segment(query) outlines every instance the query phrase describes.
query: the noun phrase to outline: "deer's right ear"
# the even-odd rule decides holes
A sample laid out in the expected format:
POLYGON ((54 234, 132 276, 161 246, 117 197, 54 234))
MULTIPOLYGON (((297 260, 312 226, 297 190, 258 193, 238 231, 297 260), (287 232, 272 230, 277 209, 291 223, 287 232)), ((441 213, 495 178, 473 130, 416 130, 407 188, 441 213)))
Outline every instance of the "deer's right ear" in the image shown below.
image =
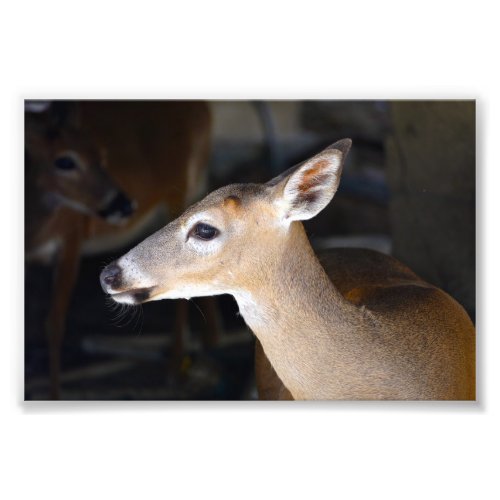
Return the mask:
POLYGON ((289 222, 296 220, 307 220, 313 217, 326 207, 333 197, 338 187, 345 158, 351 146, 351 139, 345 139, 335 143, 317 155, 269 182, 268 185, 273 187, 275 203, 283 220, 289 222))

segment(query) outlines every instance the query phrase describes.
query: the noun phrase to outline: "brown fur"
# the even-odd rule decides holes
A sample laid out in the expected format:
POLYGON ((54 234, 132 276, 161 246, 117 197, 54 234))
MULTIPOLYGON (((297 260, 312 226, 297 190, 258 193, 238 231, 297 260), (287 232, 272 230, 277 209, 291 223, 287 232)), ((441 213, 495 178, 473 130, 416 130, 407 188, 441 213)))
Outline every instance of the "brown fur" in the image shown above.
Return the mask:
POLYGON ((313 166, 304 173, 301 184, 299 186, 299 191, 305 195, 316 183, 326 181, 327 175, 321 173, 322 169, 326 167, 329 163, 325 160, 321 160, 316 162, 313 166))
POLYGON ((121 270, 116 290, 108 283, 103 288, 117 300, 135 303, 145 300, 142 291, 146 286, 150 291, 149 300, 229 293, 236 298, 242 315, 256 336, 281 383, 274 376, 267 361, 257 351, 257 373, 261 395, 275 398, 314 399, 475 399, 475 334, 473 326, 464 309, 442 291, 424 282, 402 264, 378 253, 359 250, 337 250, 324 260, 328 275, 313 251, 300 220, 311 218, 331 200, 340 180, 341 162, 349 150, 350 140, 344 140, 334 144, 315 157, 267 184, 236 184, 219 189, 188 209, 182 216, 145 240, 114 263, 121 270), (310 190, 319 194, 312 203, 307 201, 298 187, 318 160, 327 160, 324 169, 327 174, 307 180, 310 190), (217 228, 219 236, 209 243, 191 240, 192 225, 201 220, 217 228), (242 200, 238 210, 228 210, 224 202, 230 196, 242 200))
MULTIPOLYGON (((146 217, 160 205, 165 205, 171 214, 178 215, 198 194, 207 164, 210 144, 211 118, 207 103, 191 101, 82 101, 70 104, 70 120, 59 124, 60 130, 49 140, 41 119, 35 116, 29 118, 26 135, 27 148, 32 158, 27 178, 26 243, 27 254, 50 241, 56 241, 58 245, 53 296, 47 321, 51 363, 51 396, 57 398, 59 394, 60 353, 68 304, 77 276, 81 252, 84 246, 96 251, 110 251, 127 242, 146 217), (137 204, 137 210, 124 226, 114 226, 95 217, 90 217, 66 207, 49 208, 42 202, 46 192, 66 188, 54 183, 60 179, 53 175, 53 158, 57 150, 74 150, 92 165, 99 165, 106 156, 107 168, 106 183, 101 180, 103 169, 87 170, 76 191, 65 192, 68 198, 83 202, 97 213, 98 207, 93 198, 102 199, 101 190, 110 186, 112 178, 137 204)), ((185 327, 186 303, 179 302, 172 366, 175 370, 180 362, 182 351, 182 332, 185 327)), ((203 343, 212 345, 215 340, 216 327, 213 321, 203 343)), ((213 303, 206 303, 207 317, 214 320, 213 303)))
POLYGON ((177 216, 196 199, 208 160, 210 145, 211 116, 207 103, 193 101, 81 101, 80 106, 80 118, 81 126, 97 144, 102 145, 106 152, 109 173, 118 181, 125 192, 135 199, 138 208, 126 228, 112 227, 96 218, 92 222, 89 236, 94 237, 114 235, 127 232, 147 214, 161 204, 165 204, 172 215, 177 216), (194 182, 190 184, 189 171, 193 173, 194 182))
POLYGON ((224 207, 230 210, 236 210, 240 207, 241 201, 237 196, 228 196, 224 201, 224 207))
MULTIPOLYGON (((475 399, 475 351, 473 326, 463 308, 445 293, 423 281, 408 268, 395 259, 371 250, 338 248, 319 254, 320 260, 333 283, 346 299, 360 307, 364 307, 377 316, 393 317, 394 335, 385 348, 391 347, 395 360, 401 365, 398 372, 412 375, 406 383, 402 376, 397 382, 406 384, 405 390, 409 393, 413 390, 413 397, 390 397, 395 399, 475 399), (439 324, 457 329, 455 345, 449 345, 444 337, 440 339, 439 324), (423 368, 418 368, 416 354, 424 358, 430 344, 436 349, 432 357, 435 367, 425 363, 423 368), (419 383, 428 384, 425 393, 417 393, 408 386, 419 383), (434 328, 430 334, 422 335, 422 331, 430 323, 434 328), (397 356, 403 350, 409 353, 405 356, 397 356), (409 304, 413 304, 417 311, 409 310, 409 304), (410 325, 404 315, 410 316, 410 325)), ((267 358, 261 344, 257 339, 255 351, 255 365, 258 390, 260 399, 279 400, 293 399, 267 358)), ((377 393, 362 399, 378 399, 377 393)), ((385 372, 379 370, 379 377, 385 372)))

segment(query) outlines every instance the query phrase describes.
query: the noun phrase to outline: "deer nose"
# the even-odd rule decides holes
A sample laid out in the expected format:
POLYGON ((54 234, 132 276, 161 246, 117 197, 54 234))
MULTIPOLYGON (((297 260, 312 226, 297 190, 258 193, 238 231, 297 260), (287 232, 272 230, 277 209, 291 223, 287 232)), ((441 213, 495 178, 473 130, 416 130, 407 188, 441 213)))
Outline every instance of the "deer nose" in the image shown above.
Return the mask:
POLYGON ((121 279, 121 268, 114 262, 104 268, 100 275, 100 281, 102 289, 107 293, 111 290, 119 288, 121 279))
POLYGON ((118 209, 123 218, 124 217, 130 217, 134 212, 134 208, 135 202, 131 201, 129 198, 122 193, 119 193, 117 202, 115 203, 118 205, 118 209))
POLYGON ((118 222, 131 216, 134 212, 135 202, 131 201, 122 191, 118 191, 109 204, 103 209, 98 212, 100 216, 112 222, 118 222))

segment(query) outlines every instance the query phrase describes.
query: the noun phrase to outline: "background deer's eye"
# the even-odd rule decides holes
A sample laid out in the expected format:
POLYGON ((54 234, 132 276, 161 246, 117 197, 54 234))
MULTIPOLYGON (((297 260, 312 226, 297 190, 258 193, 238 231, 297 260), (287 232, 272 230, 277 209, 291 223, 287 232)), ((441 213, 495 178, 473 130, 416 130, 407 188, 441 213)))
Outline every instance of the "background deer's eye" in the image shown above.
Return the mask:
POLYGON ((193 228, 190 234, 195 237, 202 240, 210 240, 216 237, 220 233, 217 229, 207 224, 201 223, 197 223, 193 228))
POLYGON ((54 161, 54 164, 58 169, 67 171, 75 169, 77 167, 76 163, 73 158, 72 158, 68 156, 61 156, 54 161))

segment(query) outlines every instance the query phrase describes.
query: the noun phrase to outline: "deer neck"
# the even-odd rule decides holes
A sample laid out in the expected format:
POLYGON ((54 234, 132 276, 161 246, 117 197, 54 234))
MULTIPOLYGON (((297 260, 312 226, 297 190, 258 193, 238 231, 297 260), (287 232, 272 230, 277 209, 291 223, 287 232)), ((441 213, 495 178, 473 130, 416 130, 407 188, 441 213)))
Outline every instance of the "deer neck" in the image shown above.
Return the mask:
POLYGON ((234 294, 242 316, 262 344, 265 352, 279 376, 296 399, 307 398, 321 398, 322 394, 313 392, 319 387, 315 380, 318 376, 318 366, 328 370, 336 350, 344 349, 345 339, 361 324, 362 311, 346 300, 333 284, 318 260, 310 244, 302 224, 297 222, 292 224, 283 245, 260 266, 259 276, 250 288, 234 294), (324 356, 329 359, 321 361, 324 356))
MULTIPOLYGON (((49 244, 48 248, 52 249, 58 247, 52 243, 58 243, 61 231, 65 232, 72 227, 63 213, 69 213, 69 210, 61 211, 63 207, 55 195, 42 189, 38 184, 36 178, 27 175, 25 182, 25 248, 30 255, 37 251, 40 247, 44 247, 49 244)), ((53 251, 47 252, 43 249, 42 254, 47 253, 51 255, 53 251)))

